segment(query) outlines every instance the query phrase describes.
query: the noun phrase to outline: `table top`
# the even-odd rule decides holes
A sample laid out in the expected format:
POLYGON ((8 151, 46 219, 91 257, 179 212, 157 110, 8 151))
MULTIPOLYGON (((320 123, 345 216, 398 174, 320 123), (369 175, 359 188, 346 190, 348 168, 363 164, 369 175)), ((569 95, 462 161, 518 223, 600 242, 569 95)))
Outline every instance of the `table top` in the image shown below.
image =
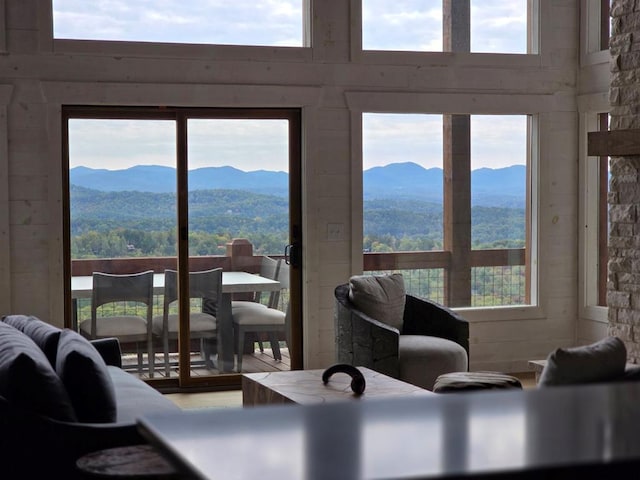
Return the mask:
POLYGON ((289 402, 300 404, 311 404, 350 400, 358 401, 395 396, 418 395, 433 395, 433 393, 411 384, 401 381, 364 367, 358 367, 365 379, 366 385, 365 392, 360 396, 355 396, 351 388, 351 377, 344 373, 334 373, 326 385, 322 381, 323 369, 251 373, 243 374, 243 404, 252 405, 260 403, 265 389, 268 389, 274 402, 282 403, 289 402))
MULTIPOLYGON (((234 271, 224 271, 222 277, 222 289, 223 293, 242 293, 258 291, 271 291, 280 289, 280 283, 276 280, 269 279, 256 274, 246 272, 234 271)), ((87 298, 91 297, 93 278, 92 276, 73 276, 71 280, 71 286, 72 298, 87 298)), ((154 293, 161 294, 164 288, 164 273, 157 273, 153 275, 154 293)))
POLYGON ((470 392, 353 402, 338 402, 316 405, 263 406, 250 408, 198 410, 143 416, 139 421, 140 432, 174 463, 197 478, 254 479, 326 479, 434 478, 445 476, 498 478, 492 475, 506 474, 503 478, 544 478, 531 473, 559 473, 554 478, 590 478, 612 478, 630 466, 637 472, 640 465, 640 437, 637 432, 640 421, 640 382, 518 390, 470 392))

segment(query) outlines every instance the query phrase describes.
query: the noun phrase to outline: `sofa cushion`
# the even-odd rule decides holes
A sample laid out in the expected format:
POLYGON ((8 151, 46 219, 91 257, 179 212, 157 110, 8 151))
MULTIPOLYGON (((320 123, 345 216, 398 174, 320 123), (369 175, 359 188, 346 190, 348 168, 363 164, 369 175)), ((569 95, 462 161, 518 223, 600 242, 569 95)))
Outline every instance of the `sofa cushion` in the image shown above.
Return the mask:
POLYGON ((56 374, 51 364, 42 351, 32 339, 7 323, 0 322, 0 394, 15 406, 55 419, 65 421, 76 421, 76 416, 68 395, 62 382, 56 374))
POLYGON ((550 353, 547 358, 547 363, 543 369, 539 381, 539 386, 564 385, 607 381, 620 379, 624 375, 626 363, 626 349, 624 343, 618 337, 607 337, 595 343, 584 346, 569 348, 559 348, 550 353))
POLYGON ((16 328, 31 338, 40 348, 43 351, 53 367, 55 367, 56 361, 57 347, 61 329, 45 322, 33 316, 21 315, 8 315, 2 318, 4 322, 16 328))
POLYGON ((352 276, 349 281, 350 287, 349 298, 356 308, 372 318, 396 328, 401 332, 402 328, 405 303, 405 288, 402 274, 396 273, 385 275, 370 275, 352 276))
POLYGON ((105 423, 114 422, 117 416, 114 386, 104 361, 96 349, 83 337, 74 331, 66 329, 61 334, 59 340, 56 367, 56 371, 66 388, 79 421, 90 423, 105 423))

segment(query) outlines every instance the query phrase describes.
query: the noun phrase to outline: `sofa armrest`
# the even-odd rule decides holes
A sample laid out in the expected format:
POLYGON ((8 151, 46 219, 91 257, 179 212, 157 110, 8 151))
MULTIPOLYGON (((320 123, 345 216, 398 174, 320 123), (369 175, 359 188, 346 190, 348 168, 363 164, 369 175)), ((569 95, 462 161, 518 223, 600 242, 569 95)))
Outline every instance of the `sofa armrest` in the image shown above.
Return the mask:
POLYGON ((469 325, 467 321, 451 309, 433 302, 409 295, 406 296, 403 329, 402 334, 411 335, 428 335, 447 339, 455 342, 462 346, 469 353, 469 325))
POLYGON ((99 339, 91 340, 91 344, 93 345, 104 360, 107 365, 115 366, 122 369, 122 354, 119 341, 117 338, 105 338, 103 339, 99 339))
POLYGON ((50 478, 53 472, 59 474, 55 478, 79 479, 75 464, 76 460, 82 455, 102 449, 147 443, 138 431, 135 423, 118 423, 92 424, 56 421, 13 406, 0 396, 0 428, 3 433, 0 437, 0 450, 2 454, 2 478, 50 478))

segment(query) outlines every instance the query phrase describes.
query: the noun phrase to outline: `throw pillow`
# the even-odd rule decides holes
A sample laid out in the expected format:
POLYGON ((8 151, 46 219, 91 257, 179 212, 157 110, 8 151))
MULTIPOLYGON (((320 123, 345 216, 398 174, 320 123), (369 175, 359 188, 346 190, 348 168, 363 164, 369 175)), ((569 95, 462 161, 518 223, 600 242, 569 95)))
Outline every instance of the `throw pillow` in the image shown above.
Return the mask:
POLYGON ((10 325, 0 321, 0 394, 16 407, 58 420, 65 421, 77 421, 71 402, 62 382, 56 374, 43 352, 29 337, 10 325))
POLYGON ((60 335, 61 329, 45 322, 33 316, 21 315, 8 315, 3 318, 4 322, 16 328, 31 338, 40 348, 44 353, 53 367, 55 367, 58 341, 60 335))
POLYGON ((618 337, 608 337, 590 345, 570 348, 559 348, 550 353, 547 359, 547 363, 542 372, 539 382, 539 386, 563 385, 587 383, 616 380, 624 375, 626 363, 626 349, 624 343, 618 337))
POLYGON ((384 275, 370 275, 354 276, 350 278, 349 298, 356 308, 372 318, 398 329, 402 330, 405 301, 405 288, 402 274, 396 273, 384 275))
POLYGON ((56 370, 66 388, 79 421, 90 423, 107 423, 116 421, 117 412, 114 386, 104 361, 98 352, 88 340, 72 330, 66 329, 61 333, 58 348, 56 370))

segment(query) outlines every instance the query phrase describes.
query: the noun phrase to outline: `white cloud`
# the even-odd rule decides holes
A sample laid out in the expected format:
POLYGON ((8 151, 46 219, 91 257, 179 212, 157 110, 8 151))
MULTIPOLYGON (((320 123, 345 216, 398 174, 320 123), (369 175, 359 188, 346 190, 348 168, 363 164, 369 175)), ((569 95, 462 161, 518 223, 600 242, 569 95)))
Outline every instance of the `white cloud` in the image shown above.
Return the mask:
POLYGON ((523 115, 471 115, 471 168, 475 169, 484 167, 499 168, 518 164, 522 165, 526 164, 527 152, 527 116, 523 115))
MULTIPOLYGON (((363 48, 372 50, 442 51, 442 0, 399 0, 392 2, 385 0, 362 0, 363 10, 363 48)), ((527 0, 471 0, 471 52, 526 53, 527 15, 527 0)))
POLYGON ((442 115, 386 114, 364 114, 363 119, 363 169, 400 162, 414 162, 427 168, 436 167, 442 168, 442 115))
MULTIPOLYGON (((112 170, 126 168, 136 165, 155 165, 176 166, 175 122, 167 120, 110 120, 72 119, 69 125, 70 167, 81 165, 112 170)), ((198 120, 188 122, 189 169, 211 166, 231 165, 242 170, 249 171, 264 169, 271 170, 288 171, 288 123, 284 120, 198 120)))
POLYGON ((471 0, 471 51, 478 52, 519 53, 526 53, 527 47, 527 0, 471 0))
MULTIPOLYGON (((443 115, 389 114, 368 114, 363 115, 363 169, 399 162, 413 162, 428 168, 443 166, 443 115)), ((471 169, 486 167, 500 168, 517 164, 526 164, 527 117, 523 115, 471 115, 471 169)))
POLYGON ((399 0, 392 2, 385 0, 362 0, 363 14, 363 48, 371 50, 421 50, 442 51, 442 0, 399 0))

